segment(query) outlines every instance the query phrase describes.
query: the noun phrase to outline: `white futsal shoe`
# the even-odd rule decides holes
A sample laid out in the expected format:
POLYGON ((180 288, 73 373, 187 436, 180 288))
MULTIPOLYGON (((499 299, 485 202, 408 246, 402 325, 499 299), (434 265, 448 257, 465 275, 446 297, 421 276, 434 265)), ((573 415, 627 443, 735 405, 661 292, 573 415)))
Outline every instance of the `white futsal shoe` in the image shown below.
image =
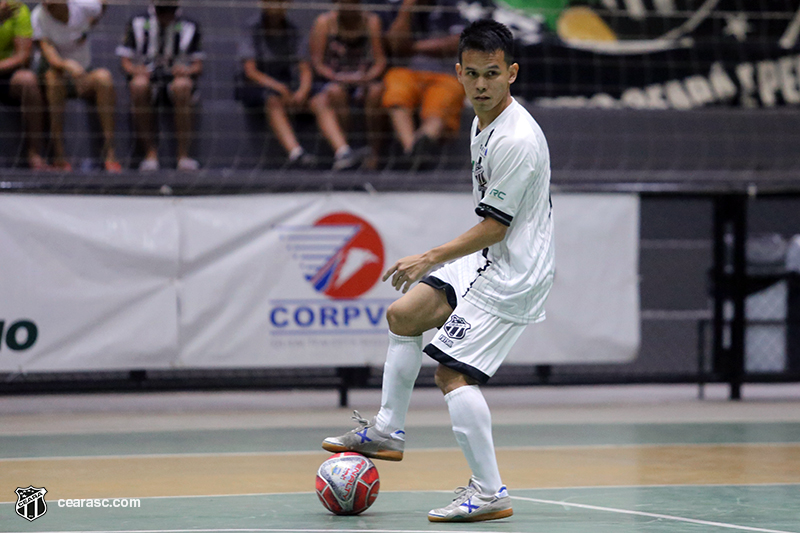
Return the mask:
POLYGON ((487 496, 481 494, 477 485, 470 479, 469 485, 465 487, 460 487, 455 490, 456 498, 445 508, 431 510, 428 514, 428 520, 432 522, 473 522, 506 518, 513 515, 511 500, 504 485, 495 494, 487 496))
POLYGON ((369 421, 360 416, 359 411, 354 411, 353 419, 359 422, 360 426, 341 436, 326 438, 321 445, 323 449, 335 453, 350 451, 355 452, 370 458, 392 461, 402 461, 404 449, 404 431, 396 431, 391 434, 382 433, 374 428, 375 418, 369 421))

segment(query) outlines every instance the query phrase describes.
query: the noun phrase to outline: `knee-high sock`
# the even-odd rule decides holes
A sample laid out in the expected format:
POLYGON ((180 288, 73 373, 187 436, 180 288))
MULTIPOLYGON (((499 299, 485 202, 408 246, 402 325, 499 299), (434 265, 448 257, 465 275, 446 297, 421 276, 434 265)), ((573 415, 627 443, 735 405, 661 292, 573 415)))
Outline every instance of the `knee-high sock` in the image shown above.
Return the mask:
POLYGON ((383 375, 381 408, 377 415, 375 427, 378 431, 388 434, 398 430, 404 430, 405 421, 414 385, 420 370, 422 361, 422 336, 399 336, 389 331, 389 345, 383 375))
POLYGON ((496 459, 492 436, 491 415, 487 404, 478 386, 462 386, 445 395, 451 419, 454 434, 466 458, 473 475, 474 480, 483 494, 493 494, 500 489, 502 483, 496 459))

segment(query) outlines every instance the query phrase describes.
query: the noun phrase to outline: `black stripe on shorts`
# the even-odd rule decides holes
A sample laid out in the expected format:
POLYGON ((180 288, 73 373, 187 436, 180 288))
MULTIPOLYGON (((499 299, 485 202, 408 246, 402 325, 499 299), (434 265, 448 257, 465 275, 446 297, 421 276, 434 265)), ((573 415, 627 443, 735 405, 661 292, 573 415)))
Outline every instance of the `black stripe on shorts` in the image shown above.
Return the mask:
POLYGON ((432 344, 428 344, 423 350, 429 356, 443 365, 469 377, 475 380, 480 384, 486 384, 491 377, 481 371, 465 363, 458 361, 445 353, 432 344))
POLYGON ((420 282, 430 286, 435 289, 445 291, 447 302, 454 311, 458 302, 457 295, 453 286, 434 276, 429 275, 420 280, 420 282))

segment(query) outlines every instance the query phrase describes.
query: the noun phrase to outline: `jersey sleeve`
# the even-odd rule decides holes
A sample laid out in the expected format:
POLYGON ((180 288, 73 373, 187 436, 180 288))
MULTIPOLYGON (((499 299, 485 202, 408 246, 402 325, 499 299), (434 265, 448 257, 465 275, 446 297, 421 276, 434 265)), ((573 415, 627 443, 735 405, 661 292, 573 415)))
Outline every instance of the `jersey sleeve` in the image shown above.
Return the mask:
POLYGON ((237 56, 239 61, 254 60, 256 59, 256 54, 251 27, 248 25, 241 34, 237 42, 237 56))
POLYGON ((135 57, 136 53, 136 43, 134 31, 134 19, 131 19, 128 23, 121 44, 116 48, 115 52, 117 56, 131 59, 135 57))
POLYGON ((476 208, 476 212, 479 216, 490 217, 507 226, 511 224, 534 172, 535 166, 532 150, 528 143, 516 141, 505 143, 501 142, 491 148, 493 159, 490 163, 490 176, 485 195, 476 208))
POLYGON ((24 38, 32 38, 33 33, 30 10, 26 5, 21 4, 18 9, 16 16, 14 18, 14 36, 24 38))
POLYGON ((202 50, 202 38, 200 25, 194 22, 195 30, 188 48, 187 52, 189 56, 192 60, 201 60, 205 59, 205 54, 202 50))
POLYGON ((44 39, 44 31, 40 19, 41 10, 44 9, 40 6, 35 7, 31 15, 31 33, 33 41, 38 41, 44 39))

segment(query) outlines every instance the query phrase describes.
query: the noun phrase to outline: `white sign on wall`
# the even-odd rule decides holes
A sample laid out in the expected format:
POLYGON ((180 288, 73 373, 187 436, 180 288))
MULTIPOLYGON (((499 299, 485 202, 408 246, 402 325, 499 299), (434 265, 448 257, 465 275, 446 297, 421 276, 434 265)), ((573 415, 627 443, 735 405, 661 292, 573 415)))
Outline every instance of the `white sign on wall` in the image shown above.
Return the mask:
MULTIPOLYGON (((171 198, 0 195, 0 321, 6 329, 0 332, 0 371, 21 371, 193 367, 281 367, 383 364, 386 345, 386 307, 401 295, 379 277, 394 260, 442 244, 477 223, 470 194, 395 193, 391 194, 337 193, 171 198), (30 323, 35 330, 35 342, 29 343, 30 323)), ((547 321, 528 328, 509 357, 515 363, 566 363, 627 361, 635 357, 639 344, 638 261, 638 197, 630 195, 555 195, 553 199, 556 233, 556 281, 547 306, 547 321)))

